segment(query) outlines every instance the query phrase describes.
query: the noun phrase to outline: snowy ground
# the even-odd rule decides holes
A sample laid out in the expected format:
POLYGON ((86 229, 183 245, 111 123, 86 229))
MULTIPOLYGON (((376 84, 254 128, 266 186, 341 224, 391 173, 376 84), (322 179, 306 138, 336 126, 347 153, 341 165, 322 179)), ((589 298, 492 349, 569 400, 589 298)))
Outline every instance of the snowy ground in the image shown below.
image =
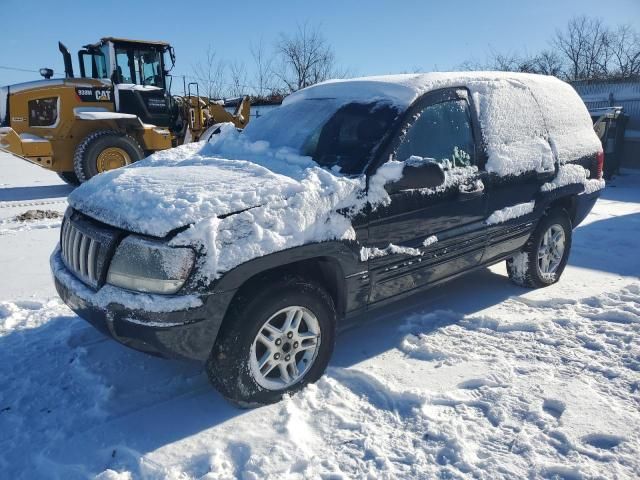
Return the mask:
POLYGON ((0 470, 6 478, 170 478, 174 479, 263 478, 637 478, 640 474, 640 195, 640 172, 628 172, 611 183, 585 223, 575 232, 571 262, 559 284, 536 292, 517 288, 508 282, 501 264, 427 292, 421 299, 374 315, 367 327, 355 328, 339 337, 333 362, 324 378, 301 393, 276 405, 248 411, 232 408, 211 388, 199 367, 145 356, 105 338, 65 307, 55 296, 46 261, 58 238, 59 219, 16 222, 15 216, 33 208, 63 212, 68 189, 52 173, 0 153, 0 470))

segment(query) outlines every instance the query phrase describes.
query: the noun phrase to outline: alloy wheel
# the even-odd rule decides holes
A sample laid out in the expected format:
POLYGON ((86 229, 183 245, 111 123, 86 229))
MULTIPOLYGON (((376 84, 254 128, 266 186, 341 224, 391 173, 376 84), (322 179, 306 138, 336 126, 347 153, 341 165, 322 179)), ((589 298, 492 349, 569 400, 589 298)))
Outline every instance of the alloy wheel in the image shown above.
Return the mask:
POLYGON ((250 367, 251 373, 256 382, 262 387, 269 390, 282 390, 290 387, 302 379, 314 363, 319 350, 321 339, 320 325, 316 316, 309 309, 299 306, 290 306, 275 313, 265 322, 259 330, 252 344, 250 354, 250 367))
POLYGON ((543 276, 552 276, 558 269, 562 261, 565 249, 565 235, 563 227, 558 224, 552 224, 546 231, 542 237, 538 251, 538 265, 540 272, 543 276))

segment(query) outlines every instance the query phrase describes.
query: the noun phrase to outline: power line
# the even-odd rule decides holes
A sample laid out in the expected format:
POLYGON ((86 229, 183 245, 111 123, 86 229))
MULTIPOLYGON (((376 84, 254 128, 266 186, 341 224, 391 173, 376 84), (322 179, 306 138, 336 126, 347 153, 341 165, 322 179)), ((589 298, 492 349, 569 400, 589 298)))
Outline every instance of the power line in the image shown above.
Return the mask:
POLYGON ((7 70, 17 71, 22 72, 35 73, 39 73, 39 70, 33 70, 16 67, 6 66, 0 65, 0 69, 7 70))

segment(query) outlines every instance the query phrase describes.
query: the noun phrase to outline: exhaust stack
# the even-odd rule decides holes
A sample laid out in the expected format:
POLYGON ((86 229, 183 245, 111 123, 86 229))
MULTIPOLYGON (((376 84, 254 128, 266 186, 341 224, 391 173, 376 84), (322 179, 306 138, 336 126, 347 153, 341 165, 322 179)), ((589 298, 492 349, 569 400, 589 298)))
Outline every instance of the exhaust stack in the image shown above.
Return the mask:
POLYGON ((62 53, 63 57, 65 70, 65 74, 66 78, 74 78, 73 68, 72 63, 71 56, 66 46, 60 42, 58 44, 60 52, 62 53))

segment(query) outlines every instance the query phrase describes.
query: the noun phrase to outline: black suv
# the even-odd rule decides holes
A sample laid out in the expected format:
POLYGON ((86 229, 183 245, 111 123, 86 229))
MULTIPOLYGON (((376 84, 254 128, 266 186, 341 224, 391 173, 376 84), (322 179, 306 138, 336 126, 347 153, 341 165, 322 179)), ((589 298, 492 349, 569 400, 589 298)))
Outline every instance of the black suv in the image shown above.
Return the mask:
POLYGON ((330 361, 336 330, 364 313, 479 268, 506 260, 509 277, 519 285, 537 288, 557 282, 568 260, 573 230, 591 210, 602 187, 602 152, 585 107, 571 87, 555 78, 532 75, 471 72, 374 77, 324 83, 292 94, 284 103, 240 132, 223 125, 208 143, 194 144, 163 152, 124 169, 102 174, 78 188, 70 197, 58 247, 50 259, 58 294, 78 315, 123 344, 156 355, 202 361, 214 386, 232 401, 243 404, 269 404, 319 378, 330 361))

